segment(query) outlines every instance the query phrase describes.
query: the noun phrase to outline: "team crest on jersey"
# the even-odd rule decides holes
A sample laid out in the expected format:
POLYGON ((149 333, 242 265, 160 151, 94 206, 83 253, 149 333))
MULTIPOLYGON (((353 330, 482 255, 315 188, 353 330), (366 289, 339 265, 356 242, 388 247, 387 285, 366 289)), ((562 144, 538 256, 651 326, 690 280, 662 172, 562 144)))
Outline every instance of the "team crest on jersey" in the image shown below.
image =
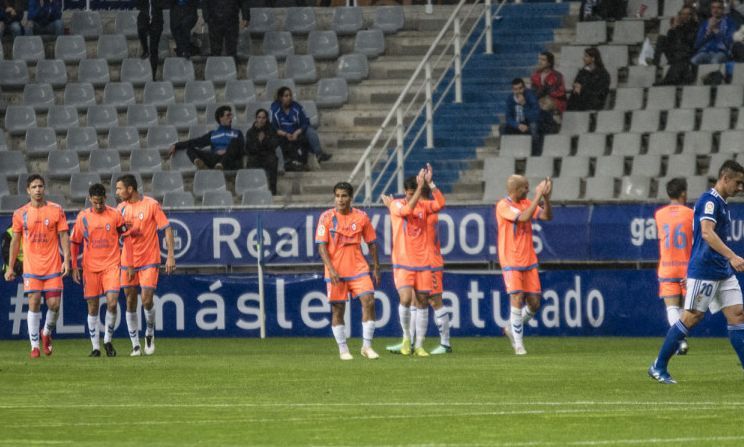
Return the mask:
POLYGON ((144 213, 142 212, 140 212, 138 216, 138 217, 140 220, 144 220, 144 213))
POLYGON ((47 226, 49 226, 49 220, 47 217, 44 221, 44 225, 47 226))
POLYGON ((29 279, 24 279, 24 284, 25 286, 29 286, 30 282, 29 279))
POLYGON ((704 208, 704 213, 707 214, 713 214, 714 212, 715 204, 711 201, 707 201, 704 208))
POLYGON ((351 228, 352 231, 356 231, 357 227, 356 223, 352 223, 351 228))
POLYGON ((105 228, 107 232, 111 230, 111 226, 108 222, 105 226, 105 228))
POLYGON ((325 226, 321 224, 318 228, 318 235, 321 236, 325 235, 326 230, 325 226))

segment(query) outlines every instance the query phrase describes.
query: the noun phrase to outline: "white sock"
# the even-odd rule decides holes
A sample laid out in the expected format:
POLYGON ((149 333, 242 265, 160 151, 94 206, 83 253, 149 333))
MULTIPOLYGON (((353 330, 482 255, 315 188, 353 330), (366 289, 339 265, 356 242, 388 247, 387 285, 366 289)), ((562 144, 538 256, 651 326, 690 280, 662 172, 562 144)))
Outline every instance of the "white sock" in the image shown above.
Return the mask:
POLYGON ((443 307, 434 311, 435 319, 440 336, 440 344, 446 346, 450 346, 449 321, 449 314, 446 309, 443 307))
POLYGON ((427 308, 420 309, 422 308, 417 309, 416 314, 416 336, 415 347, 419 348, 423 347, 423 343, 425 338, 428 326, 429 312, 428 306, 427 308))
POLYGON ((399 304, 399 309, 398 307, 400 325, 401 325, 403 333, 403 337, 410 340, 411 335, 409 326, 411 321, 411 313, 409 307, 399 304))
POLYGON ((363 330, 363 348, 372 348, 372 341, 374 336, 375 326, 375 320, 369 320, 371 321, 362 322, 363 330))
POLYGON ((129 335, 133 348, 140 346, 138 331, 138 321, 136 312, 126 312, 126 319, 129 335))
POLYGON ((409 326, 409 340, 411 340, 415 339, 416 331, 416 314, 417 308, 414 306, 410 306, 409 309, 410 313, 409 326))
POLYGON ((46 313, 45 323, 43 331, 43 335, 49 335, 53 332, 56 327, 56 323, 60 312, 48 309, 46 313))
POLYGON ((116 313, 114 312, 107 311, 105 317, 105 328, 104 343, 110 343, 112 340, 112 336, 114 331, 114 327, 116 318, 116 313))
POLYGON ((526 325, 535 315, 528 306, 525 305, 522 309, 522 321, 523 325, 526 325))
POLYGON ((523 326, 522 309, 515 307, 511 307, 510 323, 515 345, 518 346, 523 346, 523 326))
POLYGON ((29 310, 27 313, 27 320, 29 336, 30 341, 32 348, 40 348, 40 341, 39 333, 41 317, 41 312, 33 312, 29 310))
POLYGON ((93 350, 100 350, 100 338, 98 329, 98 315, 94 316, 88 315, 87 320, 88 328, 93 350))
POLYGON ((146 329, 145 336, 153 336, 154 334, 155 319, 156 313, 154 305, 150 310, 144 309, 146 324, 146 329))
POLYGON ((680 308, 676 306, 667 306, 666 309, 667 317, 670 327, 674 325, 680 318, 680 308))
POLYGON ((339 349, 339 353, 343 354, 349 352, 348 346, 346 340, 345 329, 345 325, 339 325, 337 326, 332 326, 332 331, 335 339, 337 343, 339 349))

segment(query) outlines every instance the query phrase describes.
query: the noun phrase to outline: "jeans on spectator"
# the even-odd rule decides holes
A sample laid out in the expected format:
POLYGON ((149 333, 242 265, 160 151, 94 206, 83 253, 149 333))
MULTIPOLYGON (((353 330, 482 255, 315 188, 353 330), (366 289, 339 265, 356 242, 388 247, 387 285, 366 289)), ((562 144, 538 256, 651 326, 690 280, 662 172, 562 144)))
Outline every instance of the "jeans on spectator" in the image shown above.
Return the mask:
POLYGON ((191 57, 191 31, 198 20, 197 8, 195 4, 190 4, 186 6, 181 6, 174 4, 170 10, 170 24, 171 32, 176 43, 176 55, 180 57, 191 57))
POLYGON ((308 126, 305 132, 305 135, 307 139, 308 144, 308 148, 310 152, 317 156, 322 153, 321 145, 319 137, 316 130, 312 126, 308 126))
POLYGON ((2 22, 2 32, 0 32, 0 36, 4 34, 7 29, 12 36, 13 40, 14 38, 24 34, 24 30, 19 21, 14 21, 9 23, 5 22, 2 22))
POLYGON ((26 32, 27 35, 52 35, 59 36, 64 34, 64 25, 62 19, 58 19, 51 22, 46 25, 40 25, 34 22, 29 22, 26 32))
POLYGON ((209 169, 213 169, 217 163, 222 163, 224 170, 237 170, 243 168, 243 157, 242 148, 240 148, 238 144, 230 144, 224 154, 217 154, 209 149, 187 149, 187 154, 190 160, 193 162, 197 159, 201 159, 209 169))
POLYGON ((699 52, 691 58, 691 62, 693 65, 710 64, 718 64, 727 62, 729 59, 727 54, 722 52, 699 52))
POLYGON ((543 135, 540 130, 540 125, 536 122, 532 123, 526 123, 529 127, 528 131, 524 132, 517 128, 510 127, 505 125, 503 128, 502 133, 508 135, 531 135, 532 139, 531 144, 531 156, 540 156, 542 152, 543 140, 543 135))

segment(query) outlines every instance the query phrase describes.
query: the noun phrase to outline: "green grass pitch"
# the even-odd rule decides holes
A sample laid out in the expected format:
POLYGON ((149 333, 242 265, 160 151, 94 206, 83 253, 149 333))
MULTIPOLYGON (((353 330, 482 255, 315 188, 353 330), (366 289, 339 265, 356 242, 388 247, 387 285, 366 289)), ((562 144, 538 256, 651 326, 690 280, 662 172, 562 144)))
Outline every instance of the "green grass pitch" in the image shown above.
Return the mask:
POLYGON ((155 357, 128 358, 128 339, 115 340, 121 356, 114 358, 88 358, 88 340, 57 340, 53 357, 29 360, 27 341, 0 342, 0 445, 147 446, 307 445, 418 446, 739 446, 744 445, 744 374, 727 339, 691 339, 690 355, 673 359, 670 370, 680 384, 666 387, 650 380, 645 372, 662 340, 658 339, 608 338, 526 338, 527 357, 514 357, 505 338, 454 339, 454 354, 421 359, 383 353, 385 344, 394 340, 378 338, 374 345, 383 357, 375 362, 360 358, 358 338, 350 342, 355 360, 340 362, 331 337, 315 339, 158 339, 155 357))

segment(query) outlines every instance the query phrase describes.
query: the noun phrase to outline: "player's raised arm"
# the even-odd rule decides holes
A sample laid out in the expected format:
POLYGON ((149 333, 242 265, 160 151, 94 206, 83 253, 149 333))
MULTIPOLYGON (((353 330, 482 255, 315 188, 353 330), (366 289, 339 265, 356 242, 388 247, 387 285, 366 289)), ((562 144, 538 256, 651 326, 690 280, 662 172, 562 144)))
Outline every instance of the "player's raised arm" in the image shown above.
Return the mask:
POLYGON ((438 212, 445 207, 446 203, 445 197, 442 193, 437 187, 433 180, 433 171, 431 165, 427 163, 424 179, 431 193, 434 200, 430 202, 430 212, 438 212))
POLYGON ((552 192, 552 188, 553 184, 552 179, 549 177, 545 179, 545 185, 542 196, 543 203, 542 208, 539 218, 544 221, 548 221, 552 220, 553 216, 552 211, 552 206, 550 200, 550 196, 552 192))

